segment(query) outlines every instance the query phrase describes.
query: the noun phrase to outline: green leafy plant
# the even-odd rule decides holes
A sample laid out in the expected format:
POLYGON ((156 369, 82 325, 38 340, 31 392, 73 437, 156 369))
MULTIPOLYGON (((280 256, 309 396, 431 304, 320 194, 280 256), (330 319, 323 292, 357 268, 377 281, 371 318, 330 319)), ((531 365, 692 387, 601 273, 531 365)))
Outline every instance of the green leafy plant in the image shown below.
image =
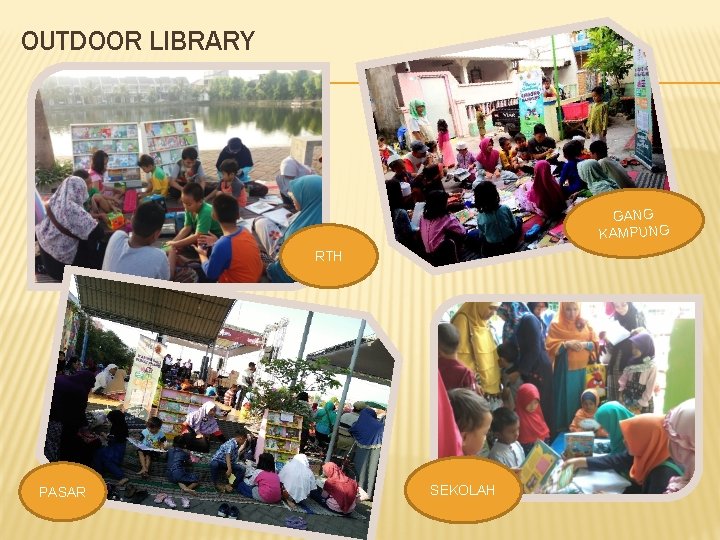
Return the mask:
POLYGON ((72 174, 73 168, 73 163, 70 161, 66 161, 56 160, 51 169, 36 169, 35 174, 35 178, 36 186, 41 187, 50 186, 59 183, 72 174))
POLYGON ((588 34, 593 47, 588 56, 586 67, 599 72, 605 77, 611 79, 616 95, 620 95, 621 81, 625 78, 632 68, 633 51, 631 45, 626 43, 620 35, 608 27, 602 26, 588 30, 588 34))

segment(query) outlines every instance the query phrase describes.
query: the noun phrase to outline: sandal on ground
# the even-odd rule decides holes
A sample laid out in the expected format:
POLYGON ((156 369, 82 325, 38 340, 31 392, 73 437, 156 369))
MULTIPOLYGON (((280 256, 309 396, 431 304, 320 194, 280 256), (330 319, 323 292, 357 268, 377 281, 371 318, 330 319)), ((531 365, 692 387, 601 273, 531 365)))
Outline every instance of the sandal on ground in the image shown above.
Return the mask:
POLYGON ((307 522, 303 518, 298 516, 299 517, 288 517, 285 521, 285 525, 289 528, 301 530, 307 530, 307 522))
POLYGON ((177 505, 176 504, 170 496, 168 496, 164 499, 163 503, 169 507, 172 508, 176 508, 177 505))
POLYGON ((230 506, 226 503, 222 503, 219 507, 217 511, 217 515, 220 517, 226 518, 227 517, 230 510, 230 506))
POLYGON ((190 500, 188 497, 184 496, 182 496, 180 500, 181 500, 181 504, 183 508, 189 508, 190 504, 190 500))
POLYGON ((228 513, 227 517, 230 519, 239 519, 239 511, 238 507, 234 506, 231 506, 228 513))
POLYGON ((158 503, 162 503, 168 495, 165 493, 158 493, 154 499, 154 502, 160 504, 158 503))

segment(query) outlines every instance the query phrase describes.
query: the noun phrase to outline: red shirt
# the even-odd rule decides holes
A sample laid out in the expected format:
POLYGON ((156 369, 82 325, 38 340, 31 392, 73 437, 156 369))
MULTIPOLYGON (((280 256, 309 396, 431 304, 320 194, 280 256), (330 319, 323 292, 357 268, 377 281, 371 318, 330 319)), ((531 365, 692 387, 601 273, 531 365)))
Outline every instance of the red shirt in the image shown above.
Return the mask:
POLYGON ((449 391, 458 388, 467 388, 476 391, 476 378, 472 371, 456 359, 438 357, 438 365, 439 373, 447 390, 449 391))

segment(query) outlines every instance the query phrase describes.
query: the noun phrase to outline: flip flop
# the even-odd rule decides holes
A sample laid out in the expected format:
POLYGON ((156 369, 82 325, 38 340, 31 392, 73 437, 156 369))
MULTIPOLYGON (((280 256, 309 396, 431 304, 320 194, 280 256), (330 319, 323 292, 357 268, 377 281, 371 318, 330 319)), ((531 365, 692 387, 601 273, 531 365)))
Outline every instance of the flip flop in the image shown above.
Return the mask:
POLYGON ((637 159, 633 158, 627 161, 631 165, 635 166, 639 166, 640 164, 640 163, 637 159))
POLYGON ((628 167, 629 161, 628 159, 624 159, 620 161, 621 164, 624 168, 628 167))
POLYGON ((298 516, 299 517, 290 517, 286 518, 285 523, 288 528, 296 529, 301 530, 307 530, 307 522, 303 518, 298 516))
POLYGON ((164 499, 163 503, 169 507, 170 508, 176 508, 177 505, 176 504, 170 496, 168 496, 164 499))
POLYGON ((190 500, 188 497, 184 496, 182 496, 181 499, 181 504, 183 508, 189 508, 190 504, 190 500))
POLYGON ((154 501, 156 503, 162 503, 168 495, 165 493, 159 493, 155 496, 154 501))

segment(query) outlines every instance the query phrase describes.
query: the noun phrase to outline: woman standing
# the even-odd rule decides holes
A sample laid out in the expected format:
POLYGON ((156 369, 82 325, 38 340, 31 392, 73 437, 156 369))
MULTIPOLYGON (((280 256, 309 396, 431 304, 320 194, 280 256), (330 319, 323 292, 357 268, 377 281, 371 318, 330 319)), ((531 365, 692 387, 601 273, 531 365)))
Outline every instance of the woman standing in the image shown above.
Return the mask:
MULTIPOLYGON (((622 373, 621 365, 627 362, 627 357, 632 351, 629 342, 623 342, 616 344, 605 343, 610 357, 607 368, 606 379, 606 390, 607 400, 612 401, 618 399, 617 383, 622 373)), ((632 334, 636 334, 645 330, 646 324, 644 314, 637 309, 632 302, 608 302, 606 305, 606 312, 625 329, 632 334)))
POLYGON ((81 178, 74 175, 65 179, 50 199, 47 208, 47 216, 36 226, 36 234, 44 267, 49 275, 55 280, 62 281, 65 264, 101 270, 104 254, 100 249, 100 241, 104 235, 104 227, 84 209, 83 204, 88 198, 87 183, 81 178))
POLYGON ((580 397, 585 384, 586 367, 597 351, 598 341, 595 333, 586 320, 581 317, 581 304, 574 302, 561 302, 557 319, 551 323, 546 342, 546 347, 553 365, 553 381, 555 405, 555 431, 560 432, 567 431, 576 411, 580 408, 580 397))
POLYGON ((500 302, 465 302, 450 321, 457 329, 459 334, 458 359, 475 373, 479 385, 486 396, 494 396, 500 394, 500 379, 501 371, 498 363, 497 344, 491 328, 488 323, 499 307, 500 302))
POLYGON ((414 99, 409 102, 410 121, 408 123, 409 140, 408 147, 415 141, 426 143, 430 141, 435 141, 437 137, 430 122, 427 117, 426 105, 424 101, 420 99, 414 99))
POLYGON ((528 307, 523 302, 502 302, 497 311, 498 316, 502 318, 504 322, 502 336, 502 343, 516 342, 515 337, 516 330, 523 315, 529 313, 528 307))
POLYGON ((316 430, 316 437, 318 441, 326 447, 330 444, 330 437, 336 421, 337 416, 335 402, 327 401, 322 409, 318 410, 315 416, 316 430))
MULTIPOLYGON (((527 313, 520 318, 515 335, 519 352, 515 367, 520 378, 526 383, 531 383, 538 389, 540 396, 540 404, 545 421, 554 435, 554 410, 553 377, 552 364, 545 348, 542 325, 537 317, 531 313, 527 313)), ((517 373, 510 373, 509 377, 513 377, 517 373)))
POLYGON ((110 364, 102 370, 96 377, 94 387, 92 388, 92 392, 97 394, 101 394, 106 393, 107 389, 112 382, 117 371, 118 366, 114 364, 110 364))
POLYGON ((376 410, 366 406, 360 413, 358 419, 349 430, 356 442, 354 465, 359 486, 367 493, 368 497, 372 500, 379 461, 384 429, 384 424, 377 419, 376 410))

